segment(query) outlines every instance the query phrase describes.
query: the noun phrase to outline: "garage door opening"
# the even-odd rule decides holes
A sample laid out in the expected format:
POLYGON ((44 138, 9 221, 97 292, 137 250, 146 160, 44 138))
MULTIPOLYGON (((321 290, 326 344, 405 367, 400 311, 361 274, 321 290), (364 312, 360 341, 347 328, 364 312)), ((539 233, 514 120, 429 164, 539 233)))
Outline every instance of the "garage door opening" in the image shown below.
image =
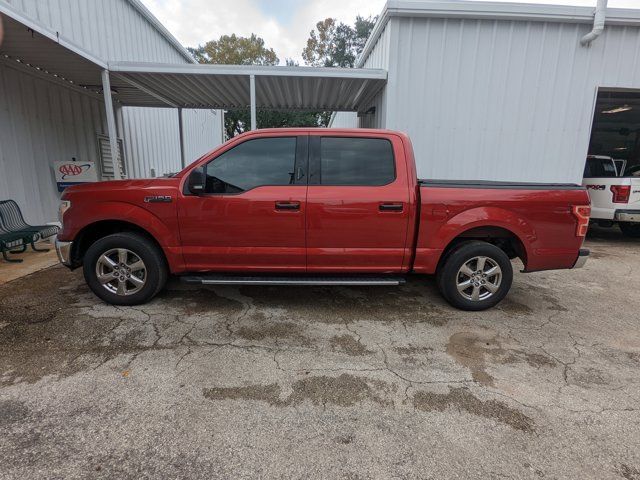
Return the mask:
POLYGON ((591 201, 591 221, 605 227, 619 226, 622 233, 629 237, 640 238, 640 91, 599 90, 597 98, 589 149, 589 155, 585 164, 583 184, 589 193, 591 201))
POLYGON ((615 163, 617 176, 640 175, 640 91, 613 91, 600 89, 598 93, 589 148, 589 155, 609 157, 613 159, 615 163))

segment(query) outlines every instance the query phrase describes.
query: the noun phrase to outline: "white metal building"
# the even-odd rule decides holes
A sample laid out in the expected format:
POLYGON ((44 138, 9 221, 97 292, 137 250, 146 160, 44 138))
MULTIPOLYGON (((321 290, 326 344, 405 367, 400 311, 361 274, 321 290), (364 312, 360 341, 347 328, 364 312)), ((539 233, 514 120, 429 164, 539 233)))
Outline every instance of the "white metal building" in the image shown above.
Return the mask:
MULTIPOLYGON (((640 10, 607 9, 604 32, 589 45, 583 46, 579 40, 593 28, 594 8, 462 1, 456 2, 389 0, 359 60, 358 67, 381 68, 388 72, 387 86, 371 102, 360 109, 358 114, 340 113, 334 116, 332 126, 388 128, 407 132, 413 141, 420 177, 427 178, 580 183, 589 145, 597 93, 622 92, 637 96, 640 91, 640 10)), ((639 117, 626 129, 632 132, 640 126, 639 117)))
MULTIPOLYGON (((194 63, 193 58, 138 0, 0 0, 0 10, 5 30, 5 42, 0 48, 0 199, 13 198, 20 204, 28 220, 37 223, 55 220, 59 195, 54 178, 52 161, 81 161, 110 162, 107 118, 101 83, 83 84, 74 77, 65 78, 53 72, 73 70, 75 59, 62 55, 54 62, 48 62, 58 50, 77 53, 78 59, 104 64, 112 62, 153 62, 176 65, 194 63), (56 65, 50 69, 45 68, 48 63, 56 65)), ((122 140, 125 164, 123 168, 127 177, 145 177, 178 171, 182 166, 178 110, 171 108, 124 107, 119 102, 118 87, 113 87, 117 137, 122 140)), ((208 109, 183 111, 184 159, 189 162, 222 142, 222 112, 208 109)), ((101 179, 113 178, 113 164, 101 166, 101 179)))

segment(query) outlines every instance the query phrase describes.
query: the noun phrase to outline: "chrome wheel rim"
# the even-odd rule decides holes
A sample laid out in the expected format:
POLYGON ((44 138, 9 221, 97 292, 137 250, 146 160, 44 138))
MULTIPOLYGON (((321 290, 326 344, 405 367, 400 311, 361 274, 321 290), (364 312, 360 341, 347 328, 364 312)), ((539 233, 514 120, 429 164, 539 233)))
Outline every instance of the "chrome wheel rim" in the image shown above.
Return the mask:
POLYGON ((491 258, 483 256, 476 256, 465 262, 459 270, 456 279, 458 292, 466 299, 472 301, 482 301, 491 298, 499 289, 502 279, 502 272, 500 267, 496 261, 491 258))
POLYGON ((99 282, 105 289, 111 293, 121 296, 126 296, 134 294, 141 290, 145 286, 147 278, 147 273, 145 264, 139 256, 130 250, 122 248, 116 248, 107 251, 100 256, 96 263, 96 275, 99 282))

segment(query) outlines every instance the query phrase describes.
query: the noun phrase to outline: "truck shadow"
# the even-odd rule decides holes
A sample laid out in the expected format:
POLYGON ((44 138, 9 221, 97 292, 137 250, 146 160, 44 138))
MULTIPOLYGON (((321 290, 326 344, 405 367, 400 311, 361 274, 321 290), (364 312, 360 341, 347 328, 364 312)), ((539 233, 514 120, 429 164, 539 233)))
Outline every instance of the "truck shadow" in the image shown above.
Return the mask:
POLYGON ((434 278, 421 276, 410 277, 406 284, 401 286, 195 286, 182 284, 178 278, 172 278, 163 292, 158 295, 157 301, 169 304, 181 303, 186 309, 192 308, 202 310, 202 307, 215 309, 217 299, 224 298, 235 301, 246 311, 252 313, 281 311, 302 318, 313 318, 323 323, 340 324, 363 320, 391 322, 399 321, 412 322, 425 322, 440 326, 445 324, 451 312, 455 312, 440 296, 434 278))
POLYGON ((605 242, 613 244, 617 244, 640 245, 640 239, 632 238, 625 236, 617 226, 609 227, 602 227, 595 225, 589 227, 586 239, 589 242, 601 243, 605 242))

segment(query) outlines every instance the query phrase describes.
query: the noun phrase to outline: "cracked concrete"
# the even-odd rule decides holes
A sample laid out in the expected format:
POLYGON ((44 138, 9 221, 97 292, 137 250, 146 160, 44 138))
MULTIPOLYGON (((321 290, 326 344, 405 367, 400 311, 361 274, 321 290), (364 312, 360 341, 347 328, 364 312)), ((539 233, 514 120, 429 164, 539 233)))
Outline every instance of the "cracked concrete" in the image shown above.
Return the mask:
POLYGON ((56 267, 0 287, 0 459, 0 478, 343 478, 640 478, 640 298, 634 286, 640 281, 639 244, 602 229, 589 236, 588 245, 595 255, 583 270, 516 274, 512 293, 497 309, 470 314, 453 310, 441 300, 431 279, 415 278, 400 288, 222 287, 197 289, 174 282, 150 304, 132 308, 108 306, 98 301, 84 285, 81 274, 56 267))

